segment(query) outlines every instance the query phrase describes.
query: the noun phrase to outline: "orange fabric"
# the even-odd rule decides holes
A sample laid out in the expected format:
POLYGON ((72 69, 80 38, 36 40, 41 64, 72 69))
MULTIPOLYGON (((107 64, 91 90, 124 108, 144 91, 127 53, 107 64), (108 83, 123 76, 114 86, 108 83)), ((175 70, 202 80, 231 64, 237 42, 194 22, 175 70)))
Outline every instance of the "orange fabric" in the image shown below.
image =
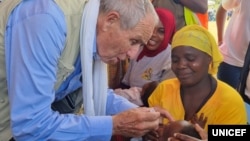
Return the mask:
POLYGON ((203 14, 197 13, 196 14, 199 19, 199 20, 203 27, 206 27, 204 28, 208 29, 208 13, 203 14))

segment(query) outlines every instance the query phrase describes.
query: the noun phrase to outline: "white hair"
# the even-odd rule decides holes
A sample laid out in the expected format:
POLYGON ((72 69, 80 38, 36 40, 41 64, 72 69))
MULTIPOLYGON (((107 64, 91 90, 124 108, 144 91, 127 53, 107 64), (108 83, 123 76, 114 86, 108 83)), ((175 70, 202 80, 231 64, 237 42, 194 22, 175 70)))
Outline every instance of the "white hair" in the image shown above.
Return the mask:
POLYGON ((116 11, 120 14, 121 18, 121 28, 126 29, 131 29, 137 25, 140 20, 144 18, 147 14, 151 14, 153 18, 155 18, 156 23, 158 21, 158 17, 152 4, 150 0, 100 0, 100 13, 106 13, 112 11, 116 11))

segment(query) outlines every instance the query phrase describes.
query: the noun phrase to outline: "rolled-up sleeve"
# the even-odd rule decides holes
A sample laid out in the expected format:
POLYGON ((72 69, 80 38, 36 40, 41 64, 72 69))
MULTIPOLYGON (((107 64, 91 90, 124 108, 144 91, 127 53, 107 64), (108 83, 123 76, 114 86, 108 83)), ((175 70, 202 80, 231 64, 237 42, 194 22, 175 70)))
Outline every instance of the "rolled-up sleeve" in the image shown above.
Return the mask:
POLYGON ((125 98, 114 93, 115 92, 111 89, 108 90, 107 109, 106 107, 107 112, 105 112, 109 115, 113 115, 123 111, 125 111, 129 109, 138 107, 138 106, 130 102, 125 98))

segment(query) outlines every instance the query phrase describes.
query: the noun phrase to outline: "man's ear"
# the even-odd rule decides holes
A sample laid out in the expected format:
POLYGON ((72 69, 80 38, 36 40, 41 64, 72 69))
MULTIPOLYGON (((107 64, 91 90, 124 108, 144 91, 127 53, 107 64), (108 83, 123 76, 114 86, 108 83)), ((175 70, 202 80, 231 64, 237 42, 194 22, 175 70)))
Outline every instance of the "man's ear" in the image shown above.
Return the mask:
POLYGON ((110 12, 105 15, 104 22, 102 29, 105 31, 109 30, 109 29, 117 24, 119 25, 120 19, 120 15, 119 13, 115 11, 112 11, 110 12))

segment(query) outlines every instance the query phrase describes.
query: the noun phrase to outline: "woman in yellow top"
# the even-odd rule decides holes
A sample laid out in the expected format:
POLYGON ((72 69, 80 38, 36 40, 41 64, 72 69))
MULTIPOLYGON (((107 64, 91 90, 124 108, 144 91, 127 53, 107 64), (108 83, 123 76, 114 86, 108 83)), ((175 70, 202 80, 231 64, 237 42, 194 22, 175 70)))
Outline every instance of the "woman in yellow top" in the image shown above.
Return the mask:
MULTIPOLYGON (((189 121, 202 114, 207 118, 205 129, 207 132, 207 125, 212 124, 247 124, 247 119, 245 106, 243 100, 236 90, 225 83, 219 80, 214 77, 217 72, 217 68, 222 59, 221 55, 216 44, 216 42, 212 35, 204 28, 198 25, 190 25, 182 28, 175 34, 172 43, 172 69, 177 78, 165 80, 159 84, 148 100, 150 106, 160 106, 168 110, 176 120, 187 120, 189 121)), ((167 119, 164 119, 164 123, 168 123, 167 119)))

